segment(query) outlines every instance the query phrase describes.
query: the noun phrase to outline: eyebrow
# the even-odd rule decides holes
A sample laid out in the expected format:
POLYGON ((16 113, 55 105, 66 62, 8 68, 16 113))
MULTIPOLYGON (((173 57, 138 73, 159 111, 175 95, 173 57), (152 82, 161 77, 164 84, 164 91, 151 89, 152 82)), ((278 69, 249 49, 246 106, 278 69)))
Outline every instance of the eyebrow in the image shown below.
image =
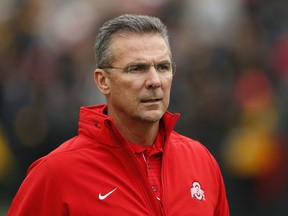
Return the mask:
MULTIPOLYGON (((146 61, 144 61, 138 60, 140 61, 135 60, 137 61, 133 61, 129 63, 128 62, 126 66, 129 66, 141 64, 147 64, 151 65, 152 64, 146 61)), ((162 60, 155 62, 151 63, 154 64, 169 63, 173 62, 169 59, 170 60, 162 60)))

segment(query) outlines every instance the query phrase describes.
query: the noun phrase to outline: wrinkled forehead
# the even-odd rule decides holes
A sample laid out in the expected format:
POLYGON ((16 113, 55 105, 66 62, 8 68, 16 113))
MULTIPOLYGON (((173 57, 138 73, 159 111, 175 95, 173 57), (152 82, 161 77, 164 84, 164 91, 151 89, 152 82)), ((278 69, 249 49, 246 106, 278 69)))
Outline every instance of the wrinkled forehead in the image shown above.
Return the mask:
POLYGON ((115 58, 120 58, 126 56, 132 58, 146 58, 144 57, 151 58, 169 58, 171 61, 171 53, 169 45, 159 33, 145 33, 145 34, 126 32, 120 32, 111 37, 110 50, 115 58))

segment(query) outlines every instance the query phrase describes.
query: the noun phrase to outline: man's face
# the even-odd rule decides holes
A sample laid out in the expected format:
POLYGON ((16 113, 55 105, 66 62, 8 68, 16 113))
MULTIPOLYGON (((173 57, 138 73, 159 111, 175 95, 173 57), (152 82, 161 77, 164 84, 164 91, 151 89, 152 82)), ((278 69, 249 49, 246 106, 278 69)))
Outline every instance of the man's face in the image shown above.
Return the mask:
MULTIPOLYGON (((123 121, 133 121, 135 120, 150 123, 158 122, 167 109, 169 104, 171 84, 172 84, 172 76, 164 77, 159 75, 152 65, 144 77, 131 76, 121 69, 109 69, 109 93, 107 94, 108 112, 115 118, 117 118, 123 121)), ((147 64, 157 64, 163 62, 171 62, 169 49, 164 40, 159 34, 150 34, 144 35, 134 34, 127 36, 116 36, 112 39, 111 48, 112 52, 114 53, 115 59, 111 66, 114 67, 124 68, 128 65, 147 64)))

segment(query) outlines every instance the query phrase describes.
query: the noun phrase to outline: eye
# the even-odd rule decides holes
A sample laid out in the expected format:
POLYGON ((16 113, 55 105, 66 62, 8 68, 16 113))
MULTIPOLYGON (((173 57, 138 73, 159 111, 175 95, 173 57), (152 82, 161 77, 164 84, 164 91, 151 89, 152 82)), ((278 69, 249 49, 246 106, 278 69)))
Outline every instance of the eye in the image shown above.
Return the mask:
POLYGON ((147 71, 147 68, 149 68, 149 64, 148 66, 145 64, 139 64, 135 65, 132 65, 128 66, 126 71, 129 73, 142 73, 147 71))
POLYGON ((157 71, 161 71, 165 72, 166 71, 170 71, 171 69, 171 64, 169 63, 160 63, 156 65, 156 67, 157 71))

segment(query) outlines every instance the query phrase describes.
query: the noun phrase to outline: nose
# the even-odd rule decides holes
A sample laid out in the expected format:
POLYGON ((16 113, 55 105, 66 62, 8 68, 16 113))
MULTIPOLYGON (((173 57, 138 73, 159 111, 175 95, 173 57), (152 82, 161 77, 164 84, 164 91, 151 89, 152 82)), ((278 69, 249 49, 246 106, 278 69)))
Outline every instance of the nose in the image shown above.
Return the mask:
POLYGON ((146 84, 147 88, 159 88, 161 86, 161 82, 160 77, 154 65, 151 65, 150 69, 149 70, 148 75, 146 79, 146 84))

